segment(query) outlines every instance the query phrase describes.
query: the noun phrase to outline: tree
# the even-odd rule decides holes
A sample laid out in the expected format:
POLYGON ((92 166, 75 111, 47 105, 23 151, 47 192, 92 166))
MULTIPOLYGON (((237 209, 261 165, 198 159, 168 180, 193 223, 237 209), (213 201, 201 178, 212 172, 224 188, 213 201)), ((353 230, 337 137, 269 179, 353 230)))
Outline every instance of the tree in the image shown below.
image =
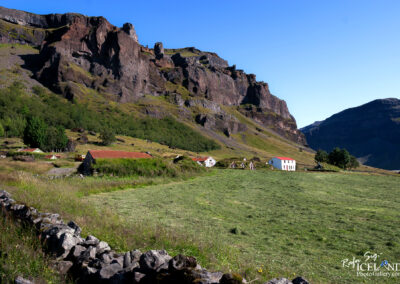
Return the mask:
POLYGON ((107 146, 116 141, 115 133, 109 128, 105 128, 100 134, 100 136, 99 136, 102 141, 103 145, 107 146))
POLYGON ((360 166, 360 165, 357 159, 355 159, 357 158, 351 155, 350 157, 350 161, 348 167, 354 169, 360 166))
POLYGON ((63 151, 66 147, 68 142, 68 138, 65 133, 65 129, 61 126, 55 127, 52 126, 47 128, 46 135, 46 139, 44 145, 40 146, 46 151, 63 151))
POLYGON ((47 131, 47 124, 41 119, 37 117, 32 117, 28 119, 27 124, 24 131, 23 139, 24 143, 32 147, 43 147, 46 145, 47 131))
POLYGON ((315 160, 318 164, 319 161, 320 163, 323 162, 328 162, 328 153, 326 151, 319 149, 315 155, 315 160))
POLYGON ((0 124, 0 137, 2 137, 6 134, 5 133, 4 129, 1 123, 0 124))
POLYGON ((328 156, 328 163, 344 169, 349 165, 350 160, 350 156, 349 152, 345 149, 341 149, 336 147, 336 148, 331 151, 328 156))

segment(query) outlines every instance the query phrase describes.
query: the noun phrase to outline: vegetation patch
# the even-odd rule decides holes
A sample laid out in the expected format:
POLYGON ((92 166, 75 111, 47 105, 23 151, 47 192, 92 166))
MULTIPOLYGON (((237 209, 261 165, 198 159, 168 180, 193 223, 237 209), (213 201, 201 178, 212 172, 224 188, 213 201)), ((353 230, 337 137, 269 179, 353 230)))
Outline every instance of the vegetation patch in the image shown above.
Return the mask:
POLYGON ((40 87, 34 87, 34 96, 27 95, 23 86, 20 82, 16 82, 6 89, 0 89, 0 124, 3 126, 6 137, 23 137, 27 122, 29 117, 35 117, 53 129, 61 126, 68 129, 79 128, 101 132, 106 128, 112 129, 115 133, 149 140, 157 142, 177 148, 198 152, 208 151, 221 148, 216 142, 203 136, 189 127, 171 117, 167 117, 162 119, 148 118, 143 118, 139 119, 126 112, 121 111, 118 107, 110 107, 106 106, 101 109, 94 109, 84 104, 74 103, 51 93, 40 87))
POLYGON ((185 158, 175 163, 159 158, 150 158, 148 159, 97 159, 95 164, 93 164, 93 169, 100 174, 105 175, 128 176, 135 176, 152 177, 156 176, 173 177, 181 176, 185 174, 204 171, 204 167, 199 166, 189 158, 185 158))

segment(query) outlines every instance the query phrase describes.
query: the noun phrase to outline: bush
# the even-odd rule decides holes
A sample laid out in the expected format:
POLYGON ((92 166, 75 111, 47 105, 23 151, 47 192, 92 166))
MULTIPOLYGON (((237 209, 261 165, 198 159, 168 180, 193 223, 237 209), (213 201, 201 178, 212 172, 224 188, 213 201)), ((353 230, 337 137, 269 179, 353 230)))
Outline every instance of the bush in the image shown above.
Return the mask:
POLYGON ((115 133, 110 129, 109 128, 105 128, 100 134, 100 136, 99 136, 102 141, 103 145, 107 146, 112 144, 112 143, 116 141, 115 133))
POLYGON ((328 153, 326 151, 319 149, 315 155, 315 158, 314 158, 317 163, 319 162, 320 163, 324 163, 328 162, 328 153))

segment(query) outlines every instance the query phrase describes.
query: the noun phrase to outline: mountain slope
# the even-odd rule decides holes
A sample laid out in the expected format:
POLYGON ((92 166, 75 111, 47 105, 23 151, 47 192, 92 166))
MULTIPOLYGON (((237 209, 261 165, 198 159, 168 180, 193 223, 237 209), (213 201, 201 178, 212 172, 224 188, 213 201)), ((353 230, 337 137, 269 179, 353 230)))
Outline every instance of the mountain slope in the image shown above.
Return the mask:
POLYGON ((334 115, 323 121, 315 123, 301 129, 305 136, 311 148, 315 149, 323 149, 329 151, 336 147, 340 147, 348 149, 350 153, 354 155, 367 165, 391 170, 400 169, 400 151, 399 147, 400 139, 400 100, 395 98, 390 98, 386 99, 378 99, 358 107, 348 109, 334 115))
MULTIPOLYGON (((271 94, 266 83, 256 81, 255 76, 236 69, 214 53, 201 51, 195 48, 164 49, 160 42, 152 49, 140 45, 133 27, 129 22, 121 28, 113 27, 104 17, 88 17, 78 14, 62 14, 38 15, 0 7, 0 50, 2 58, 0 82, 3 89, 15 83, 21 83, 31 100, 39 99, 41 107, 47 102, 51 108, 72 111, 77 120, 42 117, 50 126, 61 121, 66 128, 81 127, 98 132, 104 126, 112 127, 118 134, 131 136, 160 142, 170 146, 198 151, 205 151, 218 157, 251 156, 269 157, 276 155, 290 155, 304 163, 312 163, 312 154, 304 147, 305 141, 304 136, 297 128, 295 120, 289 112, 286 103, 271 94), (159 119, 163 120, 171 118, 177 122, 166 127, 165 132, 176 131, 175 126, 189 128, 206 138, 214 141, 222 148, 210 152, 210 147, 183 147, 159 137, 155 140, 156 132, 152 129, 153 136, 143 127, 153 127, 159 119), (50 103, 55 92, 61 100, 69 101, 69 105, 60 100, 50 103), (37 85, 50 89, 38 93, 37 85), (137 121, 142 124, 138 128, 137 121)), ((23 128, 24 118, 19 113, 25 113, 26 108, 14 109, 13 116, 6 110, 0 117, 0 123, 14 121, 17 113, 19 123, 23 128)), ((195 145, 194 134, 186 137, 188 144, 195 145)), ((160 124, 155 129, 161 129, 165 123, 160 124)), ((68 116, 64 111, 60 116, 68 116)))

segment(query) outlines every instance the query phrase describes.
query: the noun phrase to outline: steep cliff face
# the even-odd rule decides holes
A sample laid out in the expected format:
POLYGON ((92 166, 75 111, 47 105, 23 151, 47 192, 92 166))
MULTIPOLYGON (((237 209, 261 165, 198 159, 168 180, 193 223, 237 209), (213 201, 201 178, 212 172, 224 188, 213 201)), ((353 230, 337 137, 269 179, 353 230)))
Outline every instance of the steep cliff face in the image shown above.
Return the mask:
MULTIPOLYGON (((0 42, 31 44, 40 47, 40 54, 36 60, 35 78, 54 91, 62 94, 70 100, 84 96, 81 86, 93 89, 118 102, 135 102, 146 95, 161 96, 166 95, 174 97, 177 104, 190 105, 187 100, 200 99, 227 106, 253 105, 256 109, 241 106, 240 111, 245 115, 274 130, 289 139, 304 144, 305 138, 297 129, 296 122, 289 112, 286 103, 271 94, 266 83, 256 81, 256 75, 247 74, 233 66, 229 66, 227 62, 214 53, 200 51, 194 48, 174 49, 164 49, 161 43, 157 43, 153 50, 140 45, 133 26, 128 23, 121 28, 114 27, 104 17, 88 17, 78 14, 65 14, 37 15, 0 7, 0 42)), ((216 125, 236 125, 228 128, 228 132, 235 132, 245 128, 237 126, 238 120, 223 113, 219 116, 211 116, 207 113, 203 113, 203 118, 207 116, 217 121, 226 119, 225 123, 216 123, 216 125)), ((205 119, 197 119, 198 122, 205 119)))
POLYGON ((399 148, 400 138, 400 100, 393 98, 375 100, 361 106, 345 110, 332 116, 324 121, 317 122, 311 125, 301 129, 306 136, 308 142, 311 148, 316 149, 323 149, 329 151, 336 147, 346 148, 353 155, 360 159, 364 164, 376 167, 393 170, 400 169, 400 152, 399 148))

